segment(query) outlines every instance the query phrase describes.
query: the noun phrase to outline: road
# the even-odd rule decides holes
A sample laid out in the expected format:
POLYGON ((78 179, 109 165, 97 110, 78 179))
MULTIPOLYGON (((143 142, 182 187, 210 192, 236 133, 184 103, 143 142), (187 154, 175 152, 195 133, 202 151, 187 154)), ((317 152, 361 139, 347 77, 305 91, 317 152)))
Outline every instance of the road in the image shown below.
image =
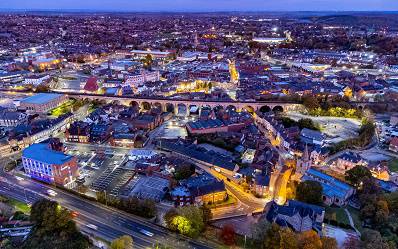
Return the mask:
MULTIPOLYGON (((76 220, 82 231, 100 237, 109 241, 125 234, 132 236, 136 248, 144 248, 151 247, 157 243, 175 248, 216 248, 213 246, 172 233, 163 228, 153 224, 144 219, 124 213, 124 212, 106 207, 97 203, 86 200, 69 193, 56 189, 57 197, 51 197, 51 199, 56 201, 62 206, 70 210, 77 211, 79 214, 76 220), (154 234, 151 238, 139 232, 142 228, 154 234), (99 228, 96 230, 90 229, 85 225, 92 224, 99 228)), ((0 194, 22 201, 26 203, 32 203, 37 200, 43 198, 49 198, 46 194, 47 190, 53 187, 38 183, 29 179, 18 180, 13 176, 8 174, 2 173, 2 178, 0 182, 0 194)))
POLYGON ((225 184, 227 191, 235 197, 238 201, 238 205, 236 206, 222 208, 214 210, 213 217, 217 219, 232 217, 249 214, 256 212, 263 211, 264 208, 268 200, 257 198, 250 194, 245 192, 239 187, 231 181, 228 181, 226 176, 216 171, 211 169, 207 166, 196 162, 195 164, 202 169, 207 172, 211 174, 218 179, 223 180, 225 184))

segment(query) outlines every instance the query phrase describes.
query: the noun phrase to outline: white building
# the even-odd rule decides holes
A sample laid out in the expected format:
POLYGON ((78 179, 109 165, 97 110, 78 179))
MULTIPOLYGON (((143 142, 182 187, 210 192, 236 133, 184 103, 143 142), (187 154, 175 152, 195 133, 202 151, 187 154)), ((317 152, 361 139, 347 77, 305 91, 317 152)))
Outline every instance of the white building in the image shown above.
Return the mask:
POLYGON ((48 75, 34 75, 32 76, 26 77, 24 81, 24 84, 31 84, 35 86, 42 84, 43 82, 50 78, 50 76, 48 75))
POLYGON ((124 86, 128 86, 127 85, 133 88, 137 88, 138 86, 142 85, 147 82, 155 82, 160 80, 160 75, 159 71, 147 71, 143 70, 138 74, 132 75, 128 75, 125 81, 125 82, 124 86))

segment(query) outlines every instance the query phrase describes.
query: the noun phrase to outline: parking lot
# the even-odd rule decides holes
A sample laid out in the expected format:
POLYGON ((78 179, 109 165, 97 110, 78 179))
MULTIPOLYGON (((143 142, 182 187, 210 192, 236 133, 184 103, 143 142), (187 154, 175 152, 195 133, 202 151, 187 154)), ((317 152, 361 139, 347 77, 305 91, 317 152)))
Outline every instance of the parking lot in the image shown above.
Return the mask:
POLYGON ((112 150, 106 149, 101 149, 95 150, 91 149, 89 145, 73 145, 69 144, 67 152, 70 155, 76 156, 78 159, 78 163, 80 172, 79 181, 90 188, 93 192, 102 191, 107 191, 108 194, 118 195, 121 187, 130 179, 133 174, 133 171, 121 168, 120 166, 124 161, 126 157, 122 154, 114 154, 112 150))
POLYGON ((331 144, 339 142, 346 139, 356 137, 360 128, 361 122, 360 120, 350 118, 332 117, 324 117, 322 116, 318 117, 306 115, 299 113, 294 112, 290 112, 286 115, 296 121, 303 118, 309 118, 320 125, 321 131, 328 136, 327 142, 331 144))

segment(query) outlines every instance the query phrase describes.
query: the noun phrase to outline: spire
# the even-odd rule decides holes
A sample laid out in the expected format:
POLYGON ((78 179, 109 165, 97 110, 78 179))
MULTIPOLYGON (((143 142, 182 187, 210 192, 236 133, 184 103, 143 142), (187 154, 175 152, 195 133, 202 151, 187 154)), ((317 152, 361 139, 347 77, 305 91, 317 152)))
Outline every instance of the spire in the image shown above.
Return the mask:
POLYGON ((310 160, 308 148, 308 144, 306 142, 305 150, 304 151, 303 160, 304 162, 308 162, 310 160))

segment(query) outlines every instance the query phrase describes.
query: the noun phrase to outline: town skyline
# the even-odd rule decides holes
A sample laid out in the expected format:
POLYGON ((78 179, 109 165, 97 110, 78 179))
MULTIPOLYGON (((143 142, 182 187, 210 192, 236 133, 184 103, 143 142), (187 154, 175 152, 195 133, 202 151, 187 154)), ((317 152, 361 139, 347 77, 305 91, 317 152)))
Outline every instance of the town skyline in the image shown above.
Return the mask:
POLYGON ((82 2, 75 0, 68 1, 64 0, 56 1, 40 0, 32 2, 27 2, 23 0, 9 1, 7 0, 0 3, 0 10, 5 11, 19 10, 20 11, 39 11, 46 10, 51 11, 55 10, 60 11, 106 11, 117 12, 121 11, 126 12, 206 12, 233 11, 243 12, 250 11, 271 11, 286 12, 295 11, 390 11, 398 11, 398 2, 390 0, 382 0, 374 1, 370 0, 360 1, 356 0, 348 2, 341 0, 321 0, 312 0, 308 1, 300 0, 284 0, 276 2, 264 3, 264 1, 259 0, 239 1, 235 0, 229 1, 224 0, 218 1, 209 1, 207 0, 198 2, 193 0, 175 0, 166 2, 158 0, 151 0, 142 2, 121 0, 109 1, 98 1, 90 0, 82 2))

